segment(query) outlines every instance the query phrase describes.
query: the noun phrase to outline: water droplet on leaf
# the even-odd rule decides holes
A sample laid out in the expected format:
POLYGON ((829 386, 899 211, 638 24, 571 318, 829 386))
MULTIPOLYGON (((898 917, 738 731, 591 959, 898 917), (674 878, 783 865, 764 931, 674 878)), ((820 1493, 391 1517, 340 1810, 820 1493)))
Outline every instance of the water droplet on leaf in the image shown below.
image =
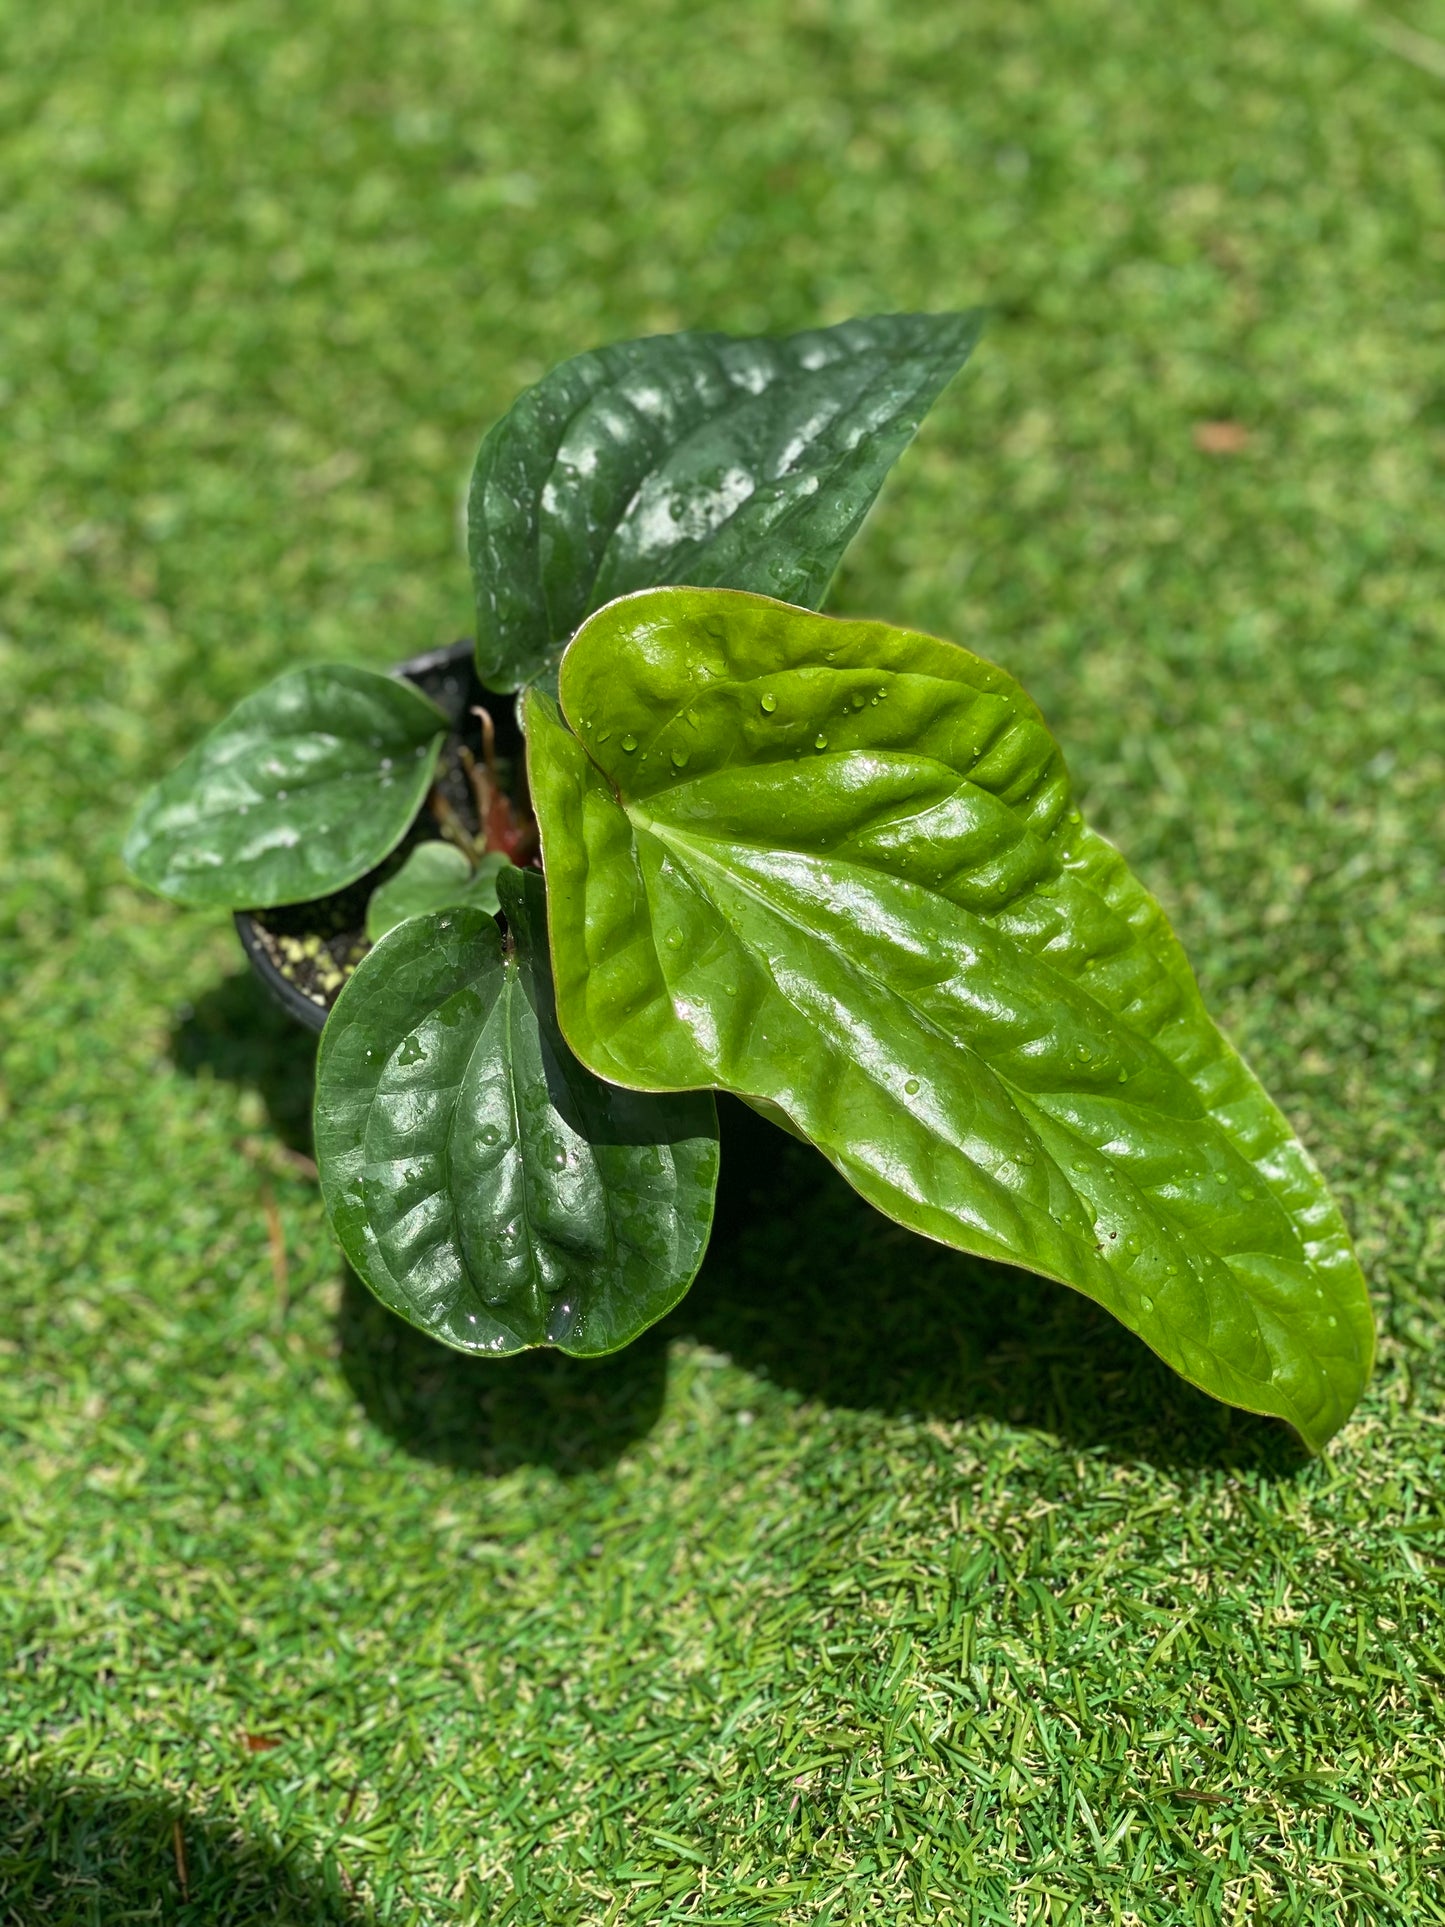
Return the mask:
POLYGON ((904 1090, 907 1095, 912 1096, 917 1094, 920 1088, 920 1083, 918 1079, 914 1078, 908 1078, 904 1085, 904 1090))
POLYGON ((763 711, 771 714, 777 708, 777 700, 775 695, 770 692, 766 692, 760 696, 760 706, 763 711))
POLYGON ((689 760, 689 752, 681 747, 672 749, 671 760, 674 766, 680 769, 686 766, 689 760))
POLYGON ((621 738, 621 746, 625 752, 630 754, 638 748, 638 739, 629 732, 621 738))
POLYGON ((815 738, 815 748, 820 751, 826 749, 828 743, 828 739, 825 733, 820 731, 815 738))

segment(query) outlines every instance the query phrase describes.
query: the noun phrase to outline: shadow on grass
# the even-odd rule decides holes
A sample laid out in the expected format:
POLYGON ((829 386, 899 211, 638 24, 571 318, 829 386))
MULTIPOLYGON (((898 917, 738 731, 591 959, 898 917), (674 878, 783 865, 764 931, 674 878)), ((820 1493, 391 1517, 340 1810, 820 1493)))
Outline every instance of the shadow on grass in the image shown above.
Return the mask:
MULTIPOLYGON (((660 1326, 612 1358, 584 1362, 542 1352, 499 1363, 455 1353, 426 1338, 380 1306, 348 1271, 339 1318, 341 1367, 370 1419, 412 1454, 487 1473, 542 1463, 566 1475, 608 1465, 654 1424, 665 1396, 667 1339, 688 1335, 809 1398, 844 1407, 958 1419, 976 1415, 1049 1431, 1074 1448, 1171 1468, 1226 1467, 1287 1479, 1309 1460, 1283 1425, 1233 1410, 1194 1391, 1091 1300, 1026 1272, 958 1256, 879 1217, 818 1156, 731 1099, 722 1098, 722 1173, 712 1245, 692 1292, 660 1326)), ((257 1091, 285 1143, 309 1151, 315 1043, 271 1005, 250 976, 236 976, 203 997, 173 1033, 173 1057, 182 1068, 237 1081, 257 1091)))
POLYGON ((284 1144, 309 1156, 312 1151, 311 1112, 318 1040, 276 1006, 250 971, 226 978, 180 1012, 170 1034, 170 1059, 189 1076, 212 1076, 258 1093, 271 1123, 284 1144))
POLYGON ((582 1361, 540 1352, 497 1364, 439 1347, 379 1305, 348 1271, 338 1332, 343 1372, 372 1420, 410 1452, 492 1474, 523 1464, 546 1464, 565 1475, 608 1465, 654 1425, 665 1395, 668 1339, 692 1337, 776 1383, 833 1406, 955 1419, 980 1415, 1053 1432, 1068 1446, 1166 1467, 1247 1468, 1271 1478, 1289 1477, 1309 1461, 1284 1427, 1224 1406, 1187 1386, 1103 1310, 1082 1296, 1023 1271, 958 1256, 878 1217, 820 1158, 732 1100, 722 1100, 724 1156, 714 1233, 707 1259, 688 1297, 665 1321, 612 1358, 582 1361))
POLYGON ((720 1099, 724 1152, 716 1229, 707 1260, 690 1294, 661 1328, 670 1335, 689 1334, 778 1383, 831 1405, 956 1419, 977 1415, 1052 1432, 1069 1446, 1162 1467, 1246 1467, 1270 1477, 1290 1477, 1309 1462, 1305 1450, 1283 1425, 1224 1406, 1186 1384, 1110 1315, 1082 1295, 1022 1270, 961 1256, 892 1224, 869 1207, 820 1157, 731 1099, 720 1099))
POLYGON ((495 1475, 528 1464, 545 1465, 565 1476, 609 1466, 657 1421, 665 1394, 668 1356, 661 1327, 652 1329, 620 1353, 597 1360, 573 1359, 551 1350, 526 1353, 503 1361, 479 1358, 452 1350, 423 1335, 380 1304, 347 1267, 337 1328, 342 1372, 371 1420, 409 1452, 427 1459, 495 1475))
POLYGON ((0 1779, 0 1927, 106 1927, 124 1921, 165 1923, 167 1927, 361 1927, 373 1919, 369 1909, 345 1895, 341 1869, 333 1858, 302 1865, 297 1858, 239 1838, 232 1824, 197 1818, 163 1796, 48 1782, 0 1779), (180 1822, 178 1865, 176 1823, 180 1822))

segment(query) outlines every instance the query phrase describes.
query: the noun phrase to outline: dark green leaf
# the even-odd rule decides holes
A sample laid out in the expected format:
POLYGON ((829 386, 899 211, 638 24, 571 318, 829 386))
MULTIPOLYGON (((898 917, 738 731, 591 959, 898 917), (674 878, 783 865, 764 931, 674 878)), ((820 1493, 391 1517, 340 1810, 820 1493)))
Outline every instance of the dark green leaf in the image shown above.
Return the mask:
POLYGON ((563 645, 584 616, 620 594, 655 584, 687 583, 751 589, 811 607, 820 604, 839 560, 888 473, 939 393, 967 359, 980 331, 977 313, 884 315, 777 339, 694 333, 655 337, 604 347, 563 363, 523 396, 483 442, 470 488, 468 541, 478 606, 477 662, 484 682, 505 691, 553 674, 563 645))
POLYGON ((482 857, 475 869, 459 847, 437 839, 418 843, 396 874, 377 887, 370 898, 366 916, 366 935, 373 946, 396 925, 409 918, 452 906, 466 905, 494 915, 499 908, 496 879, 510 859, 495 851, 482 857))
POLYGON ((540 692, 528 697, 529 766, 545 851, 560 1018, 574 1050, 600 1075, 651 1090, 720 1086, 779 1108, 880 1210, 948 1245, 1046 1273, 1100 1301, 1190 1381, 1228 1402, 1286 1418, 1318 1449, 1349 1415, 1369 1372, 1374 1336, 1364 1286, 1338 1211, 1288 1124, 1205 1012, 1190 968, 1162 913, 1113 848, 1081 824, 1061 756, 1033 704, 1005 673, 947 642, 873 623, 835 621, 741 594, 662 589, 617 602, 585 625, 562 662, 561 701, 581 740, 540 692))
POLYGON ((337 1000, 323 1033, 318 1064, 315 1136, 323 1195, 334 1229, 351 1264, 382 1301, 433 1336, 461 1349, 499 1354, 546 1343, 581 1356, 614 1351, 666 1312, 687 1290, 707 1246, 717 1174, 716 1120, 712 1096, 647 1097, 602 1084, 579 1065, 557 1031, 547 956, 543 883, 539 875, 508 867, 497 880, 511 939, 505 951, 495 919, 473 908, 446 910, 399 924, 361 963, 337 1000))
POLYGON ((409 682, 348 665, 315 664, 287 674, 242 701, 142 802, 125 843, 124 859, 138 878, 161 894, 190 905, 238 908, 303 902, 339 889, 372 869, 401 840, 427 793, 446 726, 441 712, 409 682))

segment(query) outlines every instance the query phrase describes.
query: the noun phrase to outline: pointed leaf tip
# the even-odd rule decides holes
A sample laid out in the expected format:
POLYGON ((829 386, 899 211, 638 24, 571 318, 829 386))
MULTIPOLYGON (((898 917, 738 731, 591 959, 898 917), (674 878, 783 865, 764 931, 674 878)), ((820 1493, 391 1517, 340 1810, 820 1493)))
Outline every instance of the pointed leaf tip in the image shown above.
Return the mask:
POLYGON ((523 395, 481 444, 469 495, 469 551, 477 598, 477 661, 484 682, 500 690, 551 679, 569 636, 586 615, 622 593, 663 583, 742 587, 808 606, 820 604, 839 561, 893 464, 979 339, 981 311, 876 316, 776 339, 687 332, 604 347, 566 361, 523 395))

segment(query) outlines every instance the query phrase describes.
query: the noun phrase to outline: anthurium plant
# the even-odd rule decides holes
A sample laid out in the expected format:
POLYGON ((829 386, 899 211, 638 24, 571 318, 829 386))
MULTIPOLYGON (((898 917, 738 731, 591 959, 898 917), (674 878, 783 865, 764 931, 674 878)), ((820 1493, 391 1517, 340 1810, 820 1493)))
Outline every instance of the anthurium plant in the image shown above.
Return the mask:
POLYGON ((437 786, 447 720, 406 681, 347 666, 305 666, 243 701, 142 803, 126 848, 134 874, 177 902, 234 908, 299 904, 372 877, 364 952, 330 1009, 318 1056, 315 1138, 323 1199, 346 1258, 385 1304, 449 1345, 494 1356, 541 1344, 588 1356, 622 1347, 686 1293, 708 1244, 719 1160, 714 1091, 731 1091, 819 1150, 878 1210, 931 1240, 1047 1275, 1101 1303, 1191 1383, 1232 1404, 1282 1418, 1319 1450, 1353 1409, 1370 1370, 1374 1333, 1363 1281, 1338 1209, 1293 1130, 1212 1020, 1164 914, 1115 849, 1083 823, 1062 754, 1037 708, 1006 670, 938 637, 816 613, 837 564, 897 456, 975 344, 973 315, 881 316, 772 341, 687 333, 609 347, 566 362, 525 395, 483 441, 469 496, 469 546, 477 599, 476 665, 492 702, 517 697, 526 749, 506 781, 492 753, 462 754, 474 806, 464 821, 437 786))

